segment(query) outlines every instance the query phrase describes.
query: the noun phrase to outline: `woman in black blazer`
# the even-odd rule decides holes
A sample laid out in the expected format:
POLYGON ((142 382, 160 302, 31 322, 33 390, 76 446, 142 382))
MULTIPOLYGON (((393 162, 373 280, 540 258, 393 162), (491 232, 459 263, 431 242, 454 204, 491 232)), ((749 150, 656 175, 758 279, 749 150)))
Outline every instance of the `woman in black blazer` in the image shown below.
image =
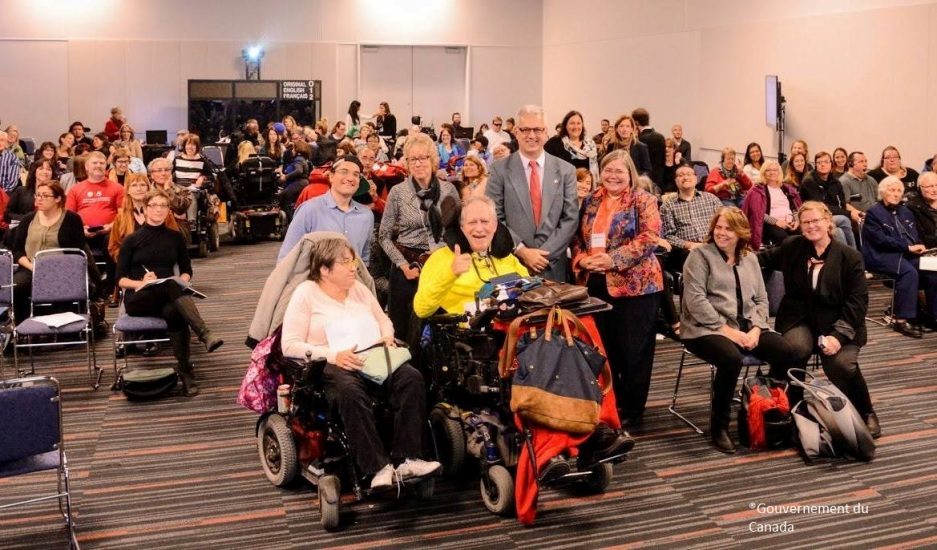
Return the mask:
POLYGON ((624 114, 617 119, 614 127, 615 129, 611 139, 606 147, 606 154, 617 149, 624 149, 628 151, 634 163, 639 175, 649 175, 652 169, 651 165, 649 152, 647 146, 641 142, 637 140, 636 125, 631 115, 624 114))
MULTIPOLYGON (((785 293, 778 310, 775 329, 788 340, 795 353, 794 367, 804 368, 813 352, 818 349, 825 374, 849 399, 866 422, 873 437, 880 437, 881 429, 872 406, 868 388, 858 364, 858 353, 867 340, 865 317, 868 305, 868 294, 862 257, 857 251, 832 238, 834 226, 831 212, 825 204, 817 201, 806 201, 799 210, 798 215, 803 235, 790 237, 779 246, 759 254, 762 266, 769 270, 780 270, 784 275, 785 293)), ((776 377, 786 377, 786 373, 771 373, 776 377)))

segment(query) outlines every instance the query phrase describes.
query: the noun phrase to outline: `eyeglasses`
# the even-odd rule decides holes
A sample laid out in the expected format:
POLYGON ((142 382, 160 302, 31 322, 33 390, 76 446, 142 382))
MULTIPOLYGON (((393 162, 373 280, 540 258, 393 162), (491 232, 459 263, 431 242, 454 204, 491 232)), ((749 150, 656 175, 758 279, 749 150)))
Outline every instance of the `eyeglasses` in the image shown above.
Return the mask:
POLYGON ((151 174, 160 173, 164 173, 172 171, 168 168, 155 168, 151 170, 150 171, 151 174))
POLYGON ((360 171, 354 171, 346 169, 339 169, 334 172, 341 177, 353 177, 357 180, 360 176, 360 171))
POLYGON ((500 122, 493 122, 492 125, 495 126, 502 126, 502 123, 500 122))
POLYGON ((547 130, 543 127, 518 127, 514 128, 521 134, 524 135, 533 134, 538 136, 543 134, 547 130))
POLYGON ((167 203, 150 203, 145 206, 156 209, 169 209, 169 204, 167 203))
POLYGON ((115 164, 129 164, 130 161, 125 159, 120 159, 122 160, 115 160, 115 164))
POLYGON ((420 163, 429 162, 431 158, 430 156, 417 156, 415 157, 408 157, 408 162, 416 164, 416 163, 420 163))
POLYGON ((601 171, 601 174, 607 176, 613 176, 620 177, 631 176, 627 170, 616 169, 618 170, 613 170, 606 168, 601 171))
POLYGON ((349 267, 356 268, 358 264, 359 260, 354 257, 349 258, 345 258, 337 259, 336 263, 349 267))
POLYGON ((800 223, 802 227, 810 226, 815 225, 820 223, 820 222, 825 220, 825 218, 815 218, 817 219, 805 220, 801 219, 800 223))
POLYGON ((54 198, 55 195, 48 193, 36 193, 35 195, 34 193, 34 198, 39 199, 45 199, 54 198))

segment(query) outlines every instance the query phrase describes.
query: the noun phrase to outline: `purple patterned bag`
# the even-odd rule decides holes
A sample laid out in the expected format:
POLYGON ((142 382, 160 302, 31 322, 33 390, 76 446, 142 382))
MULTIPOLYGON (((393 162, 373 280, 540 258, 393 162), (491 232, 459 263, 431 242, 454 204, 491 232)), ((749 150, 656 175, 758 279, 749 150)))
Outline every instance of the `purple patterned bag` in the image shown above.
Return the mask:
POLYGON ((237 399, 238 404, 260 414, 276 409, 277 393, 277 387, 279 383, 279 375, 277 371, 267 368, 267 362, 275 346, 279 346, 280 340, 279 336, 280 332, 278 331, 259 342, 252 352, 251 361, 241 385, 237 399))

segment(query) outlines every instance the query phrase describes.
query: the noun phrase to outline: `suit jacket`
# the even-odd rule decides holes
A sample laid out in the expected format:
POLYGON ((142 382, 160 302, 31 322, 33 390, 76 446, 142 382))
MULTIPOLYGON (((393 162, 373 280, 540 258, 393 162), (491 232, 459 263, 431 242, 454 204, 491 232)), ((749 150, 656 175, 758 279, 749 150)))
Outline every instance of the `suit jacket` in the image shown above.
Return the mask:
MULTIPOLYGON (((630 148, 629 153, 635 165, 637 172, 641 175, 646 175, 651 176, 652 167, 648 150, 648 147, 640 141, 636 141, 630 148)), ((611 152, 618 148, 614 143, 611 143, 606 153, 606 154, 611 152)))
POLYGON ((827 250, 825 262, 820 274, 817 291, 813 291, 808 269, 808 260, 814 252, 813 244, 802 236, 791 236, 782 245, 759 253, 759 259, 765 269, 782 271, 784 279, 785 293, 778 310, 775 327, 782 334, 797 325, 805 325, 811 328, 815 336, 830 335, 837 338, 843 345, 851 343, 861 347, 867 340, 865 317, 868 305, 868 293, 862 256, 855 250, 833 239, 827 250))
POLYGON ((541 220, 539 226, 535 228, 528 183, 521 155, 517 152, 493 164, 485 193, 495 202, 499 221, 509 229, 515 245, 523 243, 527 247, 548 250, 550 263, 540 276, 557 281, 566 281, 568 277, 568 264, 567 249, 578 227, 578 203, 574 168, 570 164, 547 153, 545 157, 543 171, 541 175, 541 220))
POLYGON ((688 162, 692 162, 691 153, 691 143, 684 139, 681 139, 681 141, 677 148, 677 152, 681 153, 682 160, 686 160, 688 162))
POLYGON ((651 167, 650 177, 659 187, 662 183, 662 172, 665 161, 665 137, 661 134, 652 128, 646 128, 638 134, 638 139, 647 146, 651 167))

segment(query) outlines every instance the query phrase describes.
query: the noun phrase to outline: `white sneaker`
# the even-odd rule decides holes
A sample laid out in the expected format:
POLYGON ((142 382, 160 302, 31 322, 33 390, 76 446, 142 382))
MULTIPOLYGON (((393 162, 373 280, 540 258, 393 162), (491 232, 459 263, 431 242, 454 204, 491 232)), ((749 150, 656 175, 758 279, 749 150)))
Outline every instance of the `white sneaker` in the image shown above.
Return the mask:
POLYGON ((398 476, 402 479, 406 479, 416 477, 425 477, 433 474, 441 470, 442 466, 438 461, 426 461, 419 459, 406 459, 403 463, 398 466, 396 471, 398 476))
POLYGON ((395 474, 395 468, 389 463, 380 470, 374 476, 370 485, 371 489, 389 487, 393 485, 395 474))

